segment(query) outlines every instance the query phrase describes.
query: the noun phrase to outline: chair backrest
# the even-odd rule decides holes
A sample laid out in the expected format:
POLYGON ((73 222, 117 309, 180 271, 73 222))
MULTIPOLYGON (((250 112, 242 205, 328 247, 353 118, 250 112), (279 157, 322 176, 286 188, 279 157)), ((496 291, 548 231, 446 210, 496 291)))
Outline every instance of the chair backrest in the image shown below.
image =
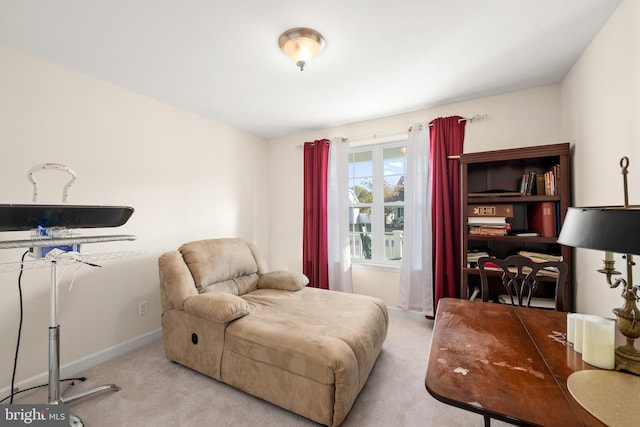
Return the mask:
POLYGON ((158 261, 163 312, 171 308, 182 309, 184 300, 190 296, 207 292, 225 292, 239 296, 257 289, 258 277, 268 271, 266 262, 258 252, 257 247, 252 243, 236 238, 220 238, 194 241, 181 245, 180 249, 162 254, 158 261))
POLYGON ((194 241, 181 245, 179 250, 194 279, 195 285, 200 293, 213 291, 220 292, 227 292, 237 295, 242 295, 257 288, 258 276, 267 272, 266 263, 258 253, 256 247, 251 243, 238 238, 219 238, 194 241))
POLYGON ((568 298, 565 294, 565 283, 568 272, 568 267, 564 262, 556 261, 536 262, 527 257, 520 255, 512 255, 503 260, 489 257, 481 257, 478 261, 478 266, 480 273, 482 289, 482 301, 489 301, 489 282, 487 270, 499 268, 502 272, 501 280, 510 300, 511 304, 528 307, 531 303, 531 298, 540 282, 540 276, 555 277, 555 309, 559 311, 568 311, 568 298))

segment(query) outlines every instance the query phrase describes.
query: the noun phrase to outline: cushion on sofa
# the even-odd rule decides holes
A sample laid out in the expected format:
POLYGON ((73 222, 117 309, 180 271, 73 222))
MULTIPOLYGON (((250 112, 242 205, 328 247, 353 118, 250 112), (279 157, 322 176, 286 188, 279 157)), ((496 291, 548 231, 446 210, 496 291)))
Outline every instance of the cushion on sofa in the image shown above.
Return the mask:
POLYGON ((187 298, 184 303, 184 311, 218 323, 226 323, 234 320, 249 314, 249 305, 244 299, 232 294, 221 292, 209 292, 187 298))
MULTIPOLYGON (((210 239, 191 242, 182 245, 179 250, 193 277, 197 289, 200 293, 206 288, 214 284, 258 273, 258 265, 250 248, 247 243, 239 239, 210 239)), ((254 289, 257 282, 247 281, 243 283, 248 289, 239 288, 236 295, 241 295, 254 289)))
POLYGON ((224 382, 326 425, 336 426, 346 417, 360 391, 364 386, 382 347, 388 327, 388 315, 386 307, 381 300, 366 296, 306 287, 297 292, 268 289, 259 289, 243 296, 249 305, 251 314, 229 324, 225 332, 225 348, 222 359, 221 376, 224 382))
POLYGON ((276 289, 288 291, 298 291, 304 288, 309 283, 309 279, 302 273, 281 270, 279 271, 274 271, 263 274, 259 279, 258 284, 258 289, 276 289))
POLYGON ((200 293, 214 292, 215 293, 219 292, 228 293, 239 296, 249 293, 257 289, 258 280, 259 278, 258 274, 254 273, 246 276, 242 276, 209 285, 209 286, 201 290, 200 293))

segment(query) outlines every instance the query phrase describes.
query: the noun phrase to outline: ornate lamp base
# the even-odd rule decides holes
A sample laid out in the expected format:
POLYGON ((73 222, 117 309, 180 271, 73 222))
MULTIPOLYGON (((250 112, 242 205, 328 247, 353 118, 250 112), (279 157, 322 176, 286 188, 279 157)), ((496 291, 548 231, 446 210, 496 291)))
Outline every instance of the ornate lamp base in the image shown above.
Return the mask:
POLYGON ((622 295, 625 300, 624 306, 613 310, 617 317, 616 324, 619 331, 626 339, 626 344, 617 348, 615 352, 616 370, 623 370, 640 376, 640 351, 636 349, 634 343, 636 339, 640 337, 640 311, 636 303, 637 297, 637 288, 631 285, 631 269, 634 264, 631 254, 626 254, 628 280, 618 279, 616 282, 624 283, 625 287, 622 295))
POLYGON ((616 370, 623 370, 640 376, 640 352, 634 346, 624 345, 626 346, 621 346, 616 349, 615 354, 616 370))

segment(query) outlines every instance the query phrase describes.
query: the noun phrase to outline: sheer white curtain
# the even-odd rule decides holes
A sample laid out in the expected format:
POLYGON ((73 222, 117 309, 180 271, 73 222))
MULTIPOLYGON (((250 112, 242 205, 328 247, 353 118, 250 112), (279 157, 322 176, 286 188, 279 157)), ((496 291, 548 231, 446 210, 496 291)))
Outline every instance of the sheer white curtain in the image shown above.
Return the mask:
POLYGON ((420 309, 425 315, 433 316, 432 232, 431 227, 431 187, 429 159, 429 126, 421 124, 411 126, 408 137, 405 181, 404 234, 403 249, 400 272, 399 287, 399 305, 405 309, 420 309))
POLYGON ((348 140, 341 138, 332 138, 330 142, 327 199, 327 225, 329 289, 352 293, 352 273, 349 236, 349 205, 348 158, 348 140))

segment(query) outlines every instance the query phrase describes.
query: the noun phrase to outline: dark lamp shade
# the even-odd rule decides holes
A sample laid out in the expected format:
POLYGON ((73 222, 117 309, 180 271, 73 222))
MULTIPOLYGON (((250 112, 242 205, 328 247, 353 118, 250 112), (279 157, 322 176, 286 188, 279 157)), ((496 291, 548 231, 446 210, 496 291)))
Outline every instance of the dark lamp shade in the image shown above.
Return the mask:
POLYGON ((640 209, 636 206, 630 208, 614 207, 578 208, 580 207, 568 208, 561 232, 558 238, 558 243, 569 246, 626 254, 633 254, 640 255, 640 209))

